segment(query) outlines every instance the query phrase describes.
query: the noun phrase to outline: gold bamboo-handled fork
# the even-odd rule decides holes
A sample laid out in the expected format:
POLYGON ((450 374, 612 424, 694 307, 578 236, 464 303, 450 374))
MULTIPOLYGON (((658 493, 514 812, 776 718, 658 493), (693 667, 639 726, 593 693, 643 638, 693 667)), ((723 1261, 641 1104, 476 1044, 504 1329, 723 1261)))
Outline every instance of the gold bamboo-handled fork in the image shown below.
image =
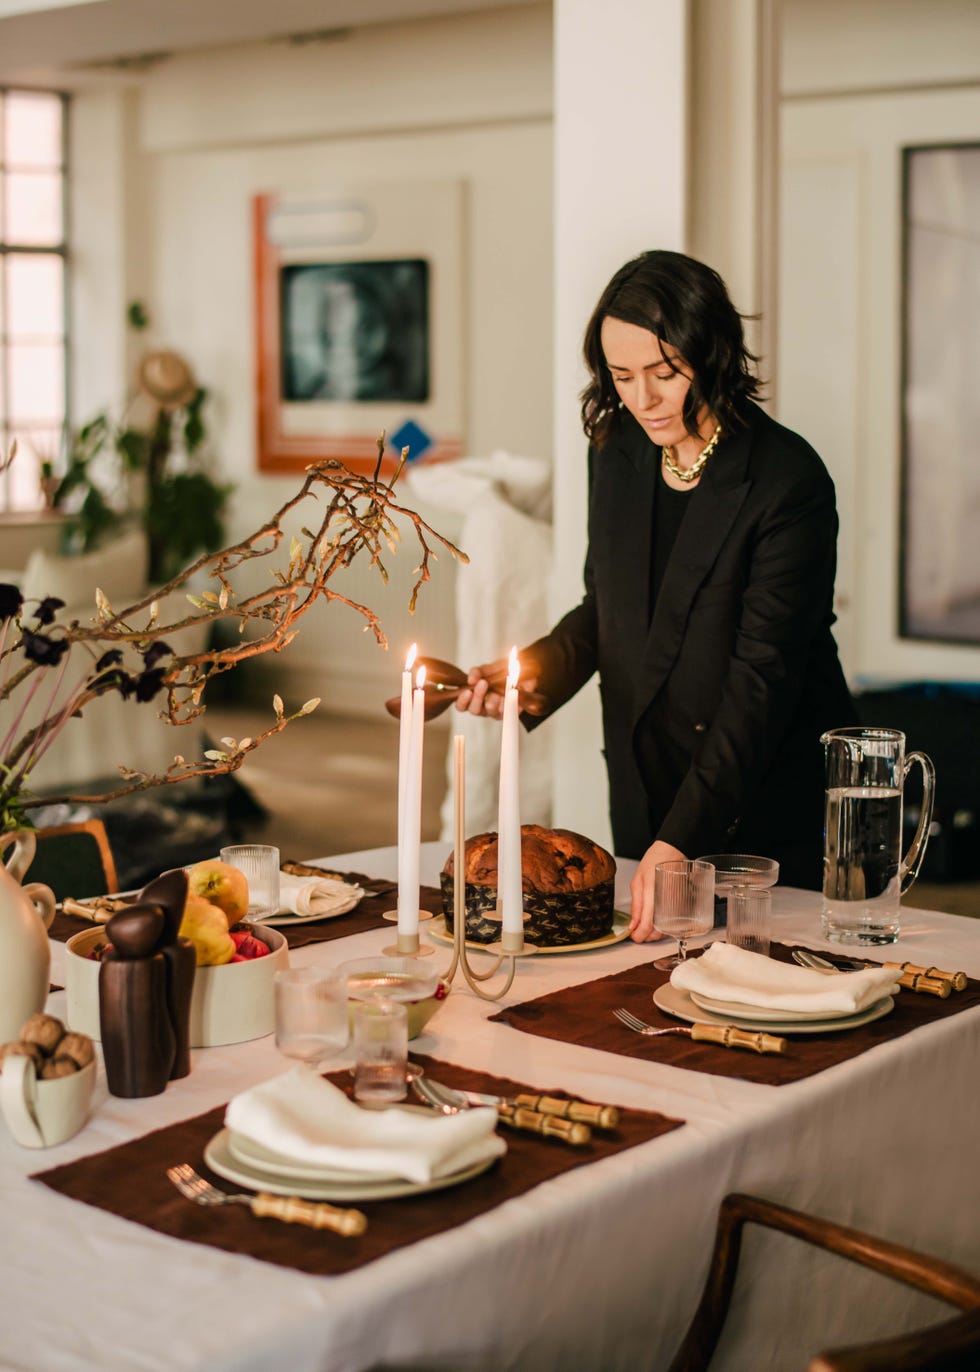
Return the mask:
POLYGON ((363 1213, 354 1209, 341 1209, 324 1202, 315 1203, 293 1196, 279 1196, 261 1192, 254 1194, 224 1192, 211 1185, 186 1162, 167 1169, 167 1177, 184 1197, 202 1206, 221 1206, 227 1204, 243 1204, 248 1206, 257 1217, 270 1217, 319 1229, 329 1229, 345 1237, 358 1236, 366 1230, 367 1220, 363 1213))
POLYGON ((697 1022, 689 1026, 652 1027, 621 1006, 613 1011, 614 1016, 626 1027, 637 1033, 650 1037, 671 1034, 683 1034, 697 1041, 712 1042, 727 1048, 741 1048, 763 1054, 782 1054, 786 1052, 788 1042, 785 1038, 758 1031, 743 1030, 731 1025, 697 1022))

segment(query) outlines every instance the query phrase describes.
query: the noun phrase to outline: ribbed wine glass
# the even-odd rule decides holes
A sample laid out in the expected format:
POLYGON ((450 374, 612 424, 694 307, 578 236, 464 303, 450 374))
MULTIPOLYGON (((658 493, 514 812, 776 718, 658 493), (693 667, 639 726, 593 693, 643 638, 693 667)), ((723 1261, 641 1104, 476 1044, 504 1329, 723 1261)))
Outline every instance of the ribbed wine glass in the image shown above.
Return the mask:
POLYGON ((712 863, 701 859, 677 859, 658 864, 655 869, 654 909, 653 916, 656 929, 677 939, 679 952, 655 960, 653 965, 662 970, 671 970, 687 957, 687 942, 697 935, 707 933, 713 926, 715 869, 712 863))

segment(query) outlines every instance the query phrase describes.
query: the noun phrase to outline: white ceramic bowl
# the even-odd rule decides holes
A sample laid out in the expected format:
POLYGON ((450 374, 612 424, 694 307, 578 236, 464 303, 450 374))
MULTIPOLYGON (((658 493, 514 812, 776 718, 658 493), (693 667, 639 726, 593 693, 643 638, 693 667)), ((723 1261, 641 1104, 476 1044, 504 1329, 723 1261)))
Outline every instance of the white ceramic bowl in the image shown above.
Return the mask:
MULTIPOLYGON (((276 972, 289 966, 288 949, 284 936, 277 929, 254 923, 249 930, 271 949, 266 957, 221 966, 196 968, 190 1014, 190 1043, 192 1047, 207 1047, 240 1042, 266 1036, 274 1031, 273 979, 276 972)), ((86 955, 97 945, 106 941, 105 929, 100 927, 77 933, 68 940, 66 965, 67 1022, 70 1029, 101 1039, 98 984, 100 962, 86 955)))

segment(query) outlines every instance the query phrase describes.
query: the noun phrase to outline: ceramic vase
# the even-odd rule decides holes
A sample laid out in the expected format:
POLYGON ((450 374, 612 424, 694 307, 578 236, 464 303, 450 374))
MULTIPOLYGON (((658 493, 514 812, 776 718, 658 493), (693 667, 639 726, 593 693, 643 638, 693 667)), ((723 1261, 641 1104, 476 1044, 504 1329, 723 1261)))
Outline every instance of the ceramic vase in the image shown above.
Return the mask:
POLYGON ((0 854, 12 846, 13 851, 0 870, 0 1043, 16 1039, 24 1022, 32 1015, 43 1010, 49 991, 50 955, 47 932, 55 913, 55 897, 49 888, 38 883, 22 886, 22 880, 34 857, 36 840, 32 830, 22 830, 0 836, 0 854))

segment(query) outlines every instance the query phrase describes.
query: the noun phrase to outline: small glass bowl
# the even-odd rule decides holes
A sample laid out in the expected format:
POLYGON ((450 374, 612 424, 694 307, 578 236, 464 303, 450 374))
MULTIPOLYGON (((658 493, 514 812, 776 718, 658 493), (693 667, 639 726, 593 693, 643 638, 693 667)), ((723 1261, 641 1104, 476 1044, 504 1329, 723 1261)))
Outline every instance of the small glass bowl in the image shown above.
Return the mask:
POLYGON ((772 887, 777 883, 779 874, 779 862, 773 859, 755 855, 735 854, 706 855, 703 860, 715 866, 715 890, 719 893, 739 888, 750 887, 760 889, 772 887))

